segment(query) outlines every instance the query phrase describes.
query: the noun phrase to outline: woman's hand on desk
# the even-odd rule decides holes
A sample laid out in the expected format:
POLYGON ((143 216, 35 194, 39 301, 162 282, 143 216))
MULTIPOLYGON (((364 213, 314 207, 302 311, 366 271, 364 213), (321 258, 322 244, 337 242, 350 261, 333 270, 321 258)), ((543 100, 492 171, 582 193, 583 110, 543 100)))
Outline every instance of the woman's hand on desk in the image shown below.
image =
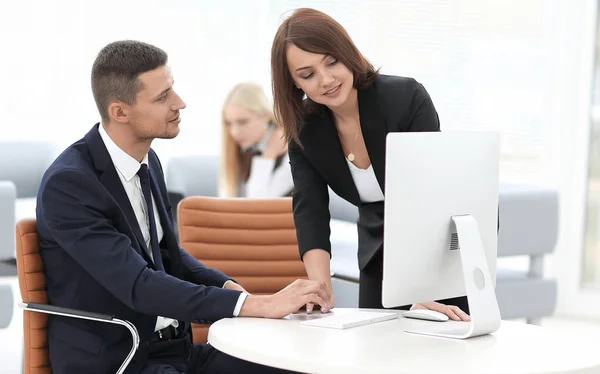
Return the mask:
MULTIPOLYGON (((335 307, 335 299, 332 290, 332 286, 330 266, 330 253, 322 249, 316 248, 304 253, 303 258, 302 257, 308 276, 311 280, 324 282, 328 292, 329 296, 325 301, 325 304, 318 304, 321 308, 321 312, 326 313, 335 307)), ((314 303, 308 303, 306 306, 306 312, 310 314, 314 308, 314 303)))
MULTIPOLYGON (((335 307, 335 298, 333 292, 332 293, 331 281, 328 282, 330 283, 325 282, 328 292, 329 296, 330 295, 329 299, 325 299, 324 302, 326 303, 325 305, 321 304, 316 305, 319 306, 322 313, 327 313, 327 312, 335 307)), ((306 313, 308 314, 312 313, 313 310, 315 305, 314 303, 308 303, 306 306, 306 313)))
POLYGON ((447 315, 451 320, 460 321, 469 321, 471 320, 469 316, 459 308, 456 306, 450 305, 446 305, 434 301, 430 302, 425 302, 414 304, 412 305, 411 310, 418 309, 427 309, 436 311, 447 315))
POLYGON ((240 311, 239 316, 251 317, 282 318, 296 312, 305 305, 310 303, 322 305, 326 305, 325 300, 332 298, 324 282, 298 279, 280 291, 275 294, 266 296, 248 295, 240 311))

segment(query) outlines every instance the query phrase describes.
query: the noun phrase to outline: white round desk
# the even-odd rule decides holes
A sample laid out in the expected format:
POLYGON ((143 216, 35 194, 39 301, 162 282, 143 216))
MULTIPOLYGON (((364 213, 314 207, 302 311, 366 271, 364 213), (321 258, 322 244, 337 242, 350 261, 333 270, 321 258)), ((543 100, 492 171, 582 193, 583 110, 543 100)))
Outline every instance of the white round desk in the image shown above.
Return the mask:
MULTIPOLYGON (((210 327, 208 341, 217 349, 230 355, 249 361, 275 367, 306 373, 401 373, 520 374, 587 374, 600 373, 600 341, 596 347, 578 343, 577 336, 560 333, 551 329, 514 322, 503 321, 500 329, 494 334, 462 340, 404 333, 405 326, 426 323, 439 323, 403 318, 342 330, 304 326, 298 323, 303 320, 322 317, 319 312, 309 315, 295 314, 282 319, 236 318, 219 320, 210 327)), ((335 308, 332 313, 350 313, 353 309, 335 308)), ((442 323, 461 323, 448 321, 442 323)))

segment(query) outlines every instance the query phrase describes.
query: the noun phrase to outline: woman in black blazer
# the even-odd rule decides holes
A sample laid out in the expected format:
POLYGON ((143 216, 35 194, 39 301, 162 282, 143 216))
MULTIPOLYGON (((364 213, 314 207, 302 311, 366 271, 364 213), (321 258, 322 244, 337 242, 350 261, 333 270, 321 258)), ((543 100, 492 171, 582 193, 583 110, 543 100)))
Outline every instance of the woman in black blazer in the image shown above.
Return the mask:
MULTIPOLYGON (((360 53, 343 27, 328 15, 312 9, 297 9, 279 28, 273 42, 271 60, 275 113, 289 140, 289 155, 294 183, 293 208, 300 253, 310 279, 324 281, 331 292, 330 261, 331 252, 329 236, 328 186, 340 196, 359 208, 358 231, 359 242, 358 257, 360 272, 359 307, 364 308, 381 308, 384 199, 385 189, 385 158, 386 136, 388 132, 440 131, 438 116, 430 97, 423 86, 412 78, 381 75, 360 53)), ((466 297, 415 304, 411 308, 433 309, 444 313, 453 319, 469 320, 466 297)), ((332 295, 329 305, 321 306, 324 313, 336 303, 332 295)), ((312 311, 312 305, 307 305, 307 311, 312 311)))

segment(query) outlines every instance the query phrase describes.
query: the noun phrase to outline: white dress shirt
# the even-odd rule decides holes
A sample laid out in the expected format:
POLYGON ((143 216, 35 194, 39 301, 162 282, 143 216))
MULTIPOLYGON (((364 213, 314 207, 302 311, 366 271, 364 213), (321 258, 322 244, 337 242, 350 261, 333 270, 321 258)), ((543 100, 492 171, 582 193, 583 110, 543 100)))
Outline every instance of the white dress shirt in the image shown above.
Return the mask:
MULTIPOLYGON (((286 151, 284 154, 280 164, 275 168, 276 159, 268 159, 259 155, 252 157, 248 180, 242 187, 243 196, 250 198, 272 198, 286 196, 294 187, 289 161, 289 157, 286 151)), ((262 152, 264 151, 274 129, 274 125, 270 125, 261 141, 253 147, 262 152)))
MULTIPOLYGON (((147 248, 151 248, 151 239, 149 227, 149 218, 146 204, 141 185, 139 176, 137 174, 142 164, 148 165, 148 155, 146 154, 141 163, 136 160, 120 148, 110 137, 102 125, 99 125, 99 132, 116 169, 123 186, 132 206, 147 248)), ((160 222, 160 218, 154 197, 152 195, 152 201, 157 233, 157 237, 159 244, 163 237, 164 232, 160 222)), ((178 321, 170 318, 158 316, 155 328, 155 332, 171 325, 178 328, 178 321)), ((233 315, 238 316, 247 295, 243 292, 239 298, 234 310, 233 315)), ((154 260, 151 249, 149 254, 153 261, 154 260)), ((224 286, 230 281, 226 281, 224 286)))

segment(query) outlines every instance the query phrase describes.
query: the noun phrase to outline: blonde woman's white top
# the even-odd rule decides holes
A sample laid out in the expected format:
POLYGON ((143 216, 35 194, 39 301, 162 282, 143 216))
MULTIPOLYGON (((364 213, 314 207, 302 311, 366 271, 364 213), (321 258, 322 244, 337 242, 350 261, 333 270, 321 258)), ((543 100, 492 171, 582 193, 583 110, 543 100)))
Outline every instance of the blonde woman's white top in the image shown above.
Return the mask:
MULTIPOLYGON (((276 159, 267 159, 259 155, 253 157, 251 163, 249 177, 246 183, 241 185, 241 195, 250 198, 272 198, 286 196, 294 187, 289 161, 289 157, 286 151, 279 165, 275 168, 276 159)), ((262 152, 265 148, 273 130, 273 126, 269 126, 261 142, 253 147, 262 152)))

